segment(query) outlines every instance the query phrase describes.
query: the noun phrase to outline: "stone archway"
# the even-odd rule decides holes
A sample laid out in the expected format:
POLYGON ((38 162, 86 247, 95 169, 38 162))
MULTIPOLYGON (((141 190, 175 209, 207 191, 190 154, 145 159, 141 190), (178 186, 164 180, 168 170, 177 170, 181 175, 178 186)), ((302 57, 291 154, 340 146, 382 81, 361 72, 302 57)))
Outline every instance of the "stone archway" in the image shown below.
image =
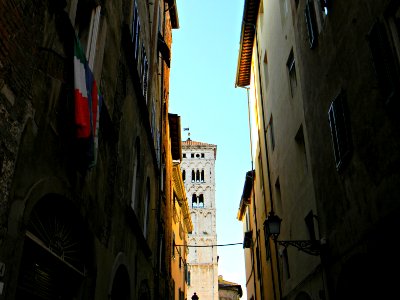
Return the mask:
POLYGON ((82 299, 87 292, 82 289, 86 277, 92 249, 87 229, 81 217, 73 205, 64 198, 55 194, 48 194, 38 201, 32 210, 27 225, 19 273, 16 295, 16 300, 28 299, 32 300, 75 299, 82 299))

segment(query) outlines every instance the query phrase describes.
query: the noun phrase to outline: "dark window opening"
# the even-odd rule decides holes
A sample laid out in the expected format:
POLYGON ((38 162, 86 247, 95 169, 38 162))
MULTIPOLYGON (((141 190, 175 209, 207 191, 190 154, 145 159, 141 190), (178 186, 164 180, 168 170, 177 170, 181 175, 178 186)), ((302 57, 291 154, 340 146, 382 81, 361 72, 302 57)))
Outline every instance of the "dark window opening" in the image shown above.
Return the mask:
POLYGON ((204 182, 204 170, 202 170, 201 173, 201 179, 200 177, 201 182, 204 182))
POLYGON ((203 194, 200 194, 199 199, 198 207, 203 208, 204 206, 204 198, 203 194))
POLYGON ((283 262, 283 272, 286 279, 289 279, 291 277, 290 273, 289 262, 287 248, 284 248, 282 252, 283 262))
POLYGON ((172 246, 172 257, 175 258, 175 246, 176 248, 175 243, 175 236, 173 233, 172 246))
POLYGON ((273 120, 272 115, 269 123, 270 131, 270 138, 272 149, 273 151, 275 147, 274 129, 273 124, 273 120))
POLYGON ((314 215, 312 210, 311 210, 304 219, 309 233, 310 239, 311 240, 316 240, 316 237, 314 223, 314 215))
POLYGON ((305 145, 304 134, 302 125, 300 125, 300 129, 299 127, 297 134, 296 132, 295 140, 299 149, 299 150, 302 154, 303 167, 304 173, 307 173, 308 171, 308 165, 306 149, 305 145))
POLYGON ((350 123, 348 117, 348 112, 345 99, 343 92, 341 92, 332 102, 329 109, 328 114, 329 122, 331 130, 332 142, 333 144, 335 161, 337 170, 339 171, 343 168, 344 164, 348 161, 351 155, 352 149, 352 142, 350 134, 350 123))
POLYGON ((137 5, 136 1, 134 2, 133 15, 133 19, 131 27, 132 35, 132 40, 134 48, 134 57, 137 62, 138 58, 139 51, 140 37, 140 23, 137 5))
POLYGON ((256 279, 260 280, 261 278, 261 269, 260 252, 258 245, 256 248, 256 256, 257 272, 257 276, 258 278, 256 279))
MULTIPOLYGON (((372 27, 368 35, 368 40, 371 52, 371 54, 379 87, 380 92, 387 105, 391 104, 392 100, 398 98, 399 94, 400 84, 399 76, 396 70, 396 66, 398 63, 395 58, 395 52, 391 45, 387 31, 384 23, 378 20, 372 27)), ((399 39, 399 34, 400 22, 397 17, 397 30, 395 26, 391 26, 399 32, 395 33, 394 38, 399 39)))
POLYGON ((192 208, 197 208, 198 206, 197 198, 196 194, 193 194, 192 197, 192 208))
POLYGON ((289 55, 289 57, 287 61, 287 68, 289 76, 289 82, 291 95, 293 98, 295 89, 297 86, 297 81, 295 64, 295 60, 294 56, 293 49, 292 49, 289 55))
POLYGON ((313 1, 308 0, 306 4, 305 11, 305 18, 307 30, 309 41, 309 45, 312 50, 316 45, 317 41, 317 25, 315 11, 314 5, 313 1))

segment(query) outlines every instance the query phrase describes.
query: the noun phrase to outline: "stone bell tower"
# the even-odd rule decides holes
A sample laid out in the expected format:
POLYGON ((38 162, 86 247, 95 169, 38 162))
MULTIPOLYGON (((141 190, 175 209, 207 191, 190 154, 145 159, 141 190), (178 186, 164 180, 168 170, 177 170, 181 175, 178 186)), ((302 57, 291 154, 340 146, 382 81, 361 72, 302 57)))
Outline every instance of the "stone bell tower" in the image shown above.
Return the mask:
POLYGON ((205 300, 218 300, 218 270, 217 251, 216 216, 215 193, 215 165, 217 146, 212 144, 194 141, 189 138, 182 142, 182 147, 183 157, 181 165, 182 173, 188 200, 193 226, 193 231, 188 238, 189 251, 188 260, 188 270, 190 273, 190 278, 188 290, 188 299, 196 292, 200 299, 205 300))

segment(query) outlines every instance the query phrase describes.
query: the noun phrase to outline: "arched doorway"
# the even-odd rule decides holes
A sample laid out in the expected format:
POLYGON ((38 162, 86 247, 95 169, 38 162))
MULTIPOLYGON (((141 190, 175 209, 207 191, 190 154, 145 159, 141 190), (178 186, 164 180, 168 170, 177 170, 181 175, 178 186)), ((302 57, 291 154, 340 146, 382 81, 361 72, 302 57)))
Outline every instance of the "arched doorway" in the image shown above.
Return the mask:
POLYGON ((112 289, 111 294, 111 300, 129 300, 130 298, 130 293, 129 274, 125 266, 121 264, 118 268, 114 278, 113 281, 112 289))
POLYGON ((87 275, 87 270, 91 246, 89 236, 84 223, 74 207, 65 199, 57 195, 51 194, 44 197, 36 204, 31 213, 27 227, 19 273, 16 295, 16 300, 31 299, 29 300, 81 299, 86 292, 81 289, 83 281, 87 275))
POLYGON ((302 291, 298 294, 297 293, 295 300, 311 300, 311 298, 306 292, 302 291))

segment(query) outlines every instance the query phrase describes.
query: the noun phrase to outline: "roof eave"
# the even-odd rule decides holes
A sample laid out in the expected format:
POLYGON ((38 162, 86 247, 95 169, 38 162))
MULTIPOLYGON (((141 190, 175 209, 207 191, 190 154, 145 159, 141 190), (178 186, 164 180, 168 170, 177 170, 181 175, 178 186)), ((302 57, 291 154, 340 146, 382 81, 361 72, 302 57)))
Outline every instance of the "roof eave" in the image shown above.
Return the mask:
POLYGON ((260 0, 245 0, 242 22, 240 44, 237 67, 235 87, 246 87, 250 85, 251 64, 253 47, 257 20, 260 0))

